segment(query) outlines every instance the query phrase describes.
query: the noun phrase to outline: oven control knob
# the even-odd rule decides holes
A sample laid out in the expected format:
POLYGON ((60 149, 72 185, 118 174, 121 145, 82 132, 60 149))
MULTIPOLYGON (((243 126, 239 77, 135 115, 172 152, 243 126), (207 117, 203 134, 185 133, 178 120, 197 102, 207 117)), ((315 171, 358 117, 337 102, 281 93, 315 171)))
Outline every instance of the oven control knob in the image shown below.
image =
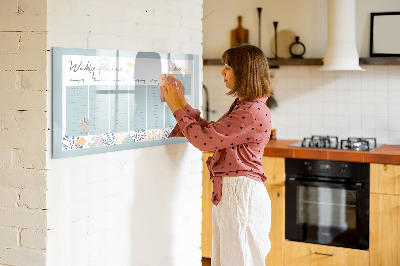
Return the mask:
POLYGON ((311 171, 312 169, 311 162, 305 162, 305 167, 307 171, 311 171))
POLYGON ((346 171, 348 165, 346 164, 342 164, 340 171, 341 174, 344 174, 346 171))

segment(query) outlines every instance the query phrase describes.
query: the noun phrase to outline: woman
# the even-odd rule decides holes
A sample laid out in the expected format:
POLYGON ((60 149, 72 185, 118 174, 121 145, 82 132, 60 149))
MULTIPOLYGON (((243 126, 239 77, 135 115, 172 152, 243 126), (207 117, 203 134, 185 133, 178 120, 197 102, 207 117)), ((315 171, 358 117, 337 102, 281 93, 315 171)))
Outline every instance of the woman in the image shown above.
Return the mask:
POLYGON ((259 48, 251 45, 244 45, 226 50, 222 56, 222 61, 225 65, 221 72, 225 85, 229 90, 227 95, 232 95, 237 97, 227 112, 217 122, 209 122, 204 119, 200 118, 200 111, 194 109, 184 100, 184 89, 179 80, 169 76, 167 83, 161 89, 164 94, 166 102, 173 113, 178 123, 169 137, 184 136, 197 148, 203 151, 214 151, 214 155, 208 159, 207 164, 213 184, 213 190, 212 201, 214 205, 212 217, 213 223, 213 238, 212 265, 234 266, 239 265, 265 265, 265 259, 270 249, 269 235, 271 219, 271 203, 266 189, 263 183, 266 179, 261 162, 264 149, 269 140, 271 127, 270 111, 266 105, 266 100, 272 93, 268 64, 265 56, 259 48))

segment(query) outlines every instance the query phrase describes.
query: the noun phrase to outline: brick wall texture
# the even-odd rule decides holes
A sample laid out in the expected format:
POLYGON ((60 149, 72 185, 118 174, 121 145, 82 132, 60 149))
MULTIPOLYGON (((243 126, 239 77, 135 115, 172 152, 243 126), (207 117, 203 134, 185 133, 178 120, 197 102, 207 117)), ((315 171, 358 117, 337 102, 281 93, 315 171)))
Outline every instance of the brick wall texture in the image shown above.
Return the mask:
POLYGON ((32 1, 12 0, 2 0, 0 4, 0 148, 0 265, 45 265, 46 255, 46 134, 47 127, 46 104, 46 65, 47 33, 46 16, 47 0, 32 1))

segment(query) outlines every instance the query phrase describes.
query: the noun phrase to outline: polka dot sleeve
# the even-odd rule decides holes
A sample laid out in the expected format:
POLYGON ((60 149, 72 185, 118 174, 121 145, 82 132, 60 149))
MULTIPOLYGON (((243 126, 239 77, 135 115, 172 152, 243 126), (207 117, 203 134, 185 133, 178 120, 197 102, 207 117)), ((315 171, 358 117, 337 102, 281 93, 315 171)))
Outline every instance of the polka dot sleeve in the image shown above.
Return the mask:
MULTIPOLYGON (((185 111, 187 115, 195 120, 203 127, 207 126, 209 123, 208 121, 200 117, 200 111, 191 107, 188 103, 183 110, 185 111)), ((174 128, 169 136, 170 137, 185 137, 180 130, 178 123, 174 128)))
POLYGON ((184 110, 180 109, 175 111, 174 115, 179 124, 180 131, 192 144, 194 146, 202 151, 209 151, 217 149, 229 148, 246 143, 247 142, 253 141, 252 132, 254 130, 254 126, 257 122, 254 116, 247 107, 244 109, 238 108, 216 122, 210 123, 206 126, 203 126, 198 122, 187 114, 184 110))

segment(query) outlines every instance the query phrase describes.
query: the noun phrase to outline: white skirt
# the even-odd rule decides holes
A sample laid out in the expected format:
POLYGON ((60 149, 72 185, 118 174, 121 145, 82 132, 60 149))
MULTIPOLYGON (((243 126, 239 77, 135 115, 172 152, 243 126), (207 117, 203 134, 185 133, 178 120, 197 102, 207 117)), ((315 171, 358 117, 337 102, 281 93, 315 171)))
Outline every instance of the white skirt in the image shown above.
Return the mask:
POLYGON ((238 177, 222 177, 222 195, 221 200, 217 206, 213 205, 212 218, 213 227, 212 248, 212 266, 260 266, 265 265, 265 259, 271 247, 269 235, 271 224, 271 202, 267 191, 263 183, 244 176, 238 177))

